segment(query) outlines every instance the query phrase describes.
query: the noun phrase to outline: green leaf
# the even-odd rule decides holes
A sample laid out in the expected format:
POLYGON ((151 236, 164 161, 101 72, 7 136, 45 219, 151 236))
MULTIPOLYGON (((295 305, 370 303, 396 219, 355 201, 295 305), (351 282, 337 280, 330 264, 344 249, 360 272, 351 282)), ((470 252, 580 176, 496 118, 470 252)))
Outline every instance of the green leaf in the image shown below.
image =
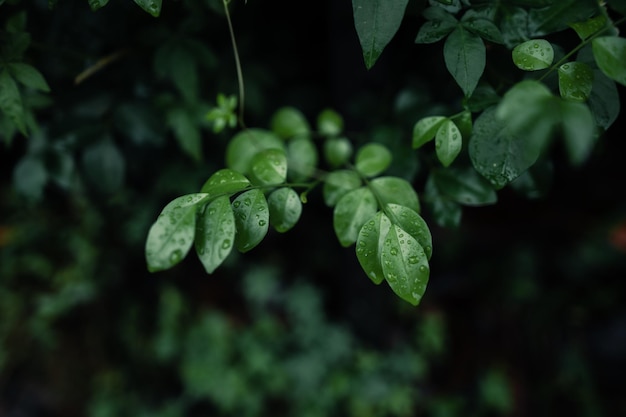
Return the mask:
POLYGON ((460 223, 462 215, 462 209, 461 205, 441 192, 434 180, 435 176, 431 173, 426 182, 424 193, 424 199, 430 209, 437 224, 442 227, 458 227, 460 223))
POLYGON ((126 171, 126 162, 121 152, 111 138, 107 137, 92 144, 83 151, 82 162, 84 167, 85 175, 97 189, 105 193, 111 194, 121 189, 123 185, 126 171))
POLYGON ((338 135, 342 132, 344 127, 344 123, 343 119, 340 114, 335 111, 331 109, 323 109, 319 114, 317 118, 317 129, 321 135, 328 136, 334 136, 338 135))
POLYGON ((408 207, 418 212, 420 211, 420 206, 418 196, 411 184, 407 180, 397 177, 386 176, 388 177, 379 177, 370 181, 368 185, 383 206, 387 204, 397 204, 408 207))
POLYGON ((466 110, 450 118, 458 128, 461 134, 462 138, 469 138, 472 132, 473 127, 472 112, 468 110, 466 110))
POLYGON ((272 132, 264 129, 256 128, 250 128, 237 133, 229 142, 226 149, 226 163, 227 167, 246 175, 251 172, 251 161, 256 154, 267 149, 278 149, 285 150, 284 142, 280 139, 272 132))
POLYGON ((365 222, 369 220, 377 211, 377 202, 372 192, 366 187, 361 187, 349 192, 339 199, 334 209, 333 216, 333 224, 336 235, 341 245, 347 247, 356 242, 359 231, 365 222))
POLYGON ((152 272, 168 269, 179 263, 187 254, 194 242, 194 238, 196 222, 196 213, 199 207, 208 199, 208 195, 203 193, 196 193, 178 197, 167 204, 149 230, 146 242, 145 252, 148 270, 152 272))
POLYGON ((303 181, 314 175, 318 162, 318 152, 317 148, 311 139, 307 136, 300 136, 290 140, 287 144, 287 164, 288 168, 287 177, 294 181, 303 181))
POLYGON ((207 273, 211 274, 219 267, 231 252, 234 245, 236 231, 234 213, 228 196, 223 195, 216 198, 207 205, 201 214, 199 220, 196 230, 195 241, 195 248, 199 258, 203 265, 207 273))
POLYGON ((96 11, 101 8, 105 6, 109 1, 110 0, 88 0, 89 5, 92 11, 96 11))
POLYGON ((434 43, 444 38, 454 30, 458 25, 458 20, 448 12, 439 7, 429 7, 424 10, 423 15, 427 20, 420 28, 417 36, 414 42, 421 44, 427 44, 434 43))
POLYGON ((462 136, 458 128, 455 123, 448 119, 441 125, 437 131, 435 142, 436 153, 439 160, 445 167, 449 166, 456 158, 460 152, 462 147, 462 136))
POLYGON ((408 0, 352 0, 354 21, 356 30, 361 46, 366 67, 368 69, 372 68, 384 49, 395 35, 401 25, 404 15, 408 0))
POLYGON ((596 33, 607 27, 608 21, 605 15, 599 15, 591 18, 583 22, 578 22, 570 24, 570 25, 575 31, 577 33, 581 40, 585 40, 596 33))
POLYGON ((466 12, 461 20, 464 28, 486 40, 493 43, 502 44, 503 40, 500 30, 491 18, 490 19, 470 9, 466 12))
POLYGON ((549 67, 552 63, 554 59, 554 51, 551 44, 547 41, 542 39, 536 39, 534 40, 527 41, 515 47, 512 52, 512 58, 515 65, 519 68, 526 71, 532 71, 541 70, 549 67))
POLYGON ((412 146, 415 150, 434 138, 439 128, 447 119, 445 116, 430 116, 420 119, 413 127, 412 146))
POLYGON ((527 142, 524 137, 513 135, 504 122, 495 116, 495 108, 493 107, 484 111, 476 120, 468 149, 470 158, 475 169, 491 183, 496 189, 500 189, 518 177, 536 162, 541 152, 541 148, 532 143, 527 142))
POLYGON ((13 172, 13 187, 18 193, 27 198, 34 201, 40 201, 44 194, 44 190, 49 178, 49 173, 41 157, 30 155, 25 155, 15 166, 13 172))
POLYGON ((362 268, 369 278, 376 284, 380 284, 384 279, 381 258, 384 240, 391 226, 389 218, 380 210, 369 220, 365 222, 359 231, 356 243, 356 252, 357 258, 362 268))
POLYGON ((143 10, 150 14, 154 17, 158 17, 160 15, 162 4, 162 0, 134 0, 136 4, 140 6, 143 10))
POLYGON ((561 65, 558 69, 558 77, 560 94, 563 99, 580 102, 583 102, 587 100, 592 90, 593 82, 593 71, 588 65, 580 62, 571 62, 561 65))
POLYGON ((448 70, 462 90, 466 97, 471 96, 478 83, 478 82, 484 71, 486 63, 486 53, 485 46, 481 38, 477 35, 464 29, 463 27, 459 26, 449 35, 444 44, 444 58, 446 66, 448 70))
POLYGON ((609 128, 617 119, 620 113, 620 98, 616 83, 599 70, 594 70, 594 79, 591 93, 589 97, 588 104, 595 118, 597 125, 605 130, 609 128))
POLYGON ((0 109, 15 125, 22 134, 26 136, 27 134, 26 124, 21 95, 16 83, 7 70, 3 70, 0 74, 0 109))
POLYGON ((504 121, 513 134, 521 134, 533 141, 533 146, 543 146, 550 134, 553 126, 559 119, 558 107, 555 107, 552 93, 544 84, 533 80, 525 80, 514 85, 510 90, 506 92, 496 111, 496 117, 504 121))
POLYGON ((608 7, 614 10, 623 15, 626 15, 626 0, 610 0, 612 1, 607 2, 608 7))
POLYGON ((594 57, 598 66, 604 74, 622 85, 626 86, 626 39, 614 36, 606 36, 595 38, 592 42, 592 48, 594 57))
POLYGON ((406 206, 395 204, 386 204, 385 212, 391 220, 392 223, 398 226, 418 241, 428 258, 429 260, 432 255, 432 235, 424 219, 414 210, 406 206))
POLYGON ((451 199, 461 204, 471 206, 480 206, 494 204, 497 200, 497 196, 495 191, 487 180, 478 174, 475 170, 470 168, 462 169, 446 168, 448 169, 435 169, 433 172, 433 179, 436 184, 439 191, 451 199))
POLYGON ((593 147, 596 137, 595 125, 593 116, 590 110, 585 104, 562 100, 561 105, 561 110, 562 120, 561 125, 566 149, 571 163, 575 165, 580 165, 587 159, 593 147))
POLYGON ((528 29, 532 38, 539 37, 566 29, 573 22, 582 22, 599 13, 599 4, 597 0, 559 0, 557 1, 551 1, 549 6, 542 8, 534 8, 529 10, 528 15, 528 29))
POLYGON ((324 141, 323 150, 325 159, 332 168, 336 168, 343 165, 351 159, 353 152, 353 147, 351 141, 344 137, 329 137, 324 141))
POLYGON ((379 174, 387 169, 391 163, 392 155, 387 147, 378 143, 369 143, 359 148, 355 157, 355 167, 363 176, 371 177, 379 174))
POLYGON ((285 182, 287 173, 287 157, 285 153, 282 149, 266 149, 254 155, 251 162, 251 171, 250 175, 253 183, 259 185, 263 185, 280 184, 285 182))
POLYGON ((173 107, 167 113, 167 125, 171 128, 180 147, 187 155, 197 162, 202 161, 202 146, 200 130, 198 125, 193 115, 187 109, 180 107, 173 107))
POLYGON ((293 107, 287 106, 289 107, 283 107, 277 110, 273 115, 270 122, 271 130, 279 137, 283 139, 289 139, 301 135, 306 135, 310 133, 310 126, 303 113, 299 110, 293 107))
POLYGON ((381 256, 384 276, 392 290, 401 298, 415 306, 418 305, 426 289, 430 270, 427 259, 423 249, 416 240, 402 229, 396 225, 392 225, 385 238, 381 256))
POLYGON ((332 207, 339 201, 339 199, 349 192, 360 187, 362 183, 360 176, 354 170, 338 170, 330 173, 324 178, 323 193, 324 200, 327 206, 332 207))
POLYGON ((37 69, 30 65, 23 63, 12 63, 8 65, 9 71, 18 82, 29 88, 49 93, 50 89, 42 74, 37 69))
POLYGON ((243 253, 248 252, 259 244, 267 234, 269 227, 269 213, 267 201, 262 191, 258 189, 254 189, 244 192, 235 198, 232 204, 235 218, 235 224, 237 232, 235 238, 235 244, 237 249, 243 253))
POLYGON ((251 185, 249 180, 242 174, 231 169, 224 168, 217 171, 209 177, 202 187, 200 192, 207 193, 212 198, 224 195, 229 195, 243 190, 247 188, 251 185))
POLYGON ((270 222, 276 231, 283 233, 293 228, 300 218, 302 211, 302 203, 298 195, 293 188, 283 187, 271 192, 268 198, 268 202, 270 218, 270 222))

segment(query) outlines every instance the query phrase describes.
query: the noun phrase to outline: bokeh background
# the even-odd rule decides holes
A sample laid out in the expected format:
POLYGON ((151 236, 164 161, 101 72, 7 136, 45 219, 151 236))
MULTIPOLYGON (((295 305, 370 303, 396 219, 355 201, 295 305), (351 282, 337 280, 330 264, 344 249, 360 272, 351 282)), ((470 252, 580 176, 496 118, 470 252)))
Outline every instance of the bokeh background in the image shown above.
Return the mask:
MULTIPOLYGON (((397 298, 386 285, 374 286, 361 270, 352 249, 341 248, 332 231, 332 210, 324 205, 319 190, 311 192, 299 224, 287 234, 270 233, 258 247, 244 255, 234 254, 213 275, 207 275, 193 253, 171 270, 149 274, 142 253, 147 231, 164 205, 174 197, 198 190, 211 173, 224 166, 224 148, 233 131, 214 133, 204 117, 218 93, 237 94, 235 63, 221 1, 164 1, 162 15, 154 19, 129 0, 116 0, 94 13, 84 1, 61 1, 51 10, 46 0, 7 1, 0 6, 1 26, 22 12, 33 41, 24 59, 41 71, 52 88, 50 94, 24 92, 40 128, 29 137, 4 137, 0 150, 0 417, 343 416, 626 416, 626 210, 623 117, 600 139, 590 160, 581 167, 572 167, 557 146, 535 169, 543 181, 530 190, 523 183, 499 191, 497 205, 464 208, 459 227, 440 227, 425 204, 423 215, 431 227, 434 243, 430 282, 422 303, 415 308, 397 298)), ((402 28, 371 71, 364 68, 349 1, 330 0, 313 3, 232 1, 231 10, 246 85, 246 125, 267 128, 273 112, 288 105, 301 110, 313 126, 320 111, 330 107, 344 116, 346 135, 356 144, 378 140, 397 152, 392 171, 411 180, 421 193, 426 172, 410 146, 412 125, 424 115, 453 113, 461 94, 443 67, 440 45, 415 45, 422 3, 412 2, 402 28)))

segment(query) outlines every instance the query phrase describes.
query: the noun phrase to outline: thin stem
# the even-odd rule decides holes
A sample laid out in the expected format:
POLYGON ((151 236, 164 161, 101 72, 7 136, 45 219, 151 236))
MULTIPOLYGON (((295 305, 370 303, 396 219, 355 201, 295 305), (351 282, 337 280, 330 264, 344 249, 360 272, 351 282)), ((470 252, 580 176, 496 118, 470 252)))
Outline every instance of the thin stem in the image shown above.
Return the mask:
POLYGON ((226 17, 228 24, 233 51, 235 60, 238 83, 239 97, 239 117, 238 117, 241 127, 245 129, 245 125, 243 117, 244 109, 244 103, 245 95, 243 77, 239 54, 234 32, 233 26, 228 7, 229 0, 223 0, 223 3, 226 17))

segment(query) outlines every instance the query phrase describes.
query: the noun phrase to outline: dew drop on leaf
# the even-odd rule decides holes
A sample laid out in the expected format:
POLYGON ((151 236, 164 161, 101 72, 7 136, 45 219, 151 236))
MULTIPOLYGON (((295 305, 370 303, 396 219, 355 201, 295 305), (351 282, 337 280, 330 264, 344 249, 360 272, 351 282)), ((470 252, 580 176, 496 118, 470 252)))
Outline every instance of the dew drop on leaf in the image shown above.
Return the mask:
POLYGON ((169 257, 169 261, 173 264, 178 263, 182 258, 182 251, 179 249, 177 249, 172 252, 169 257))

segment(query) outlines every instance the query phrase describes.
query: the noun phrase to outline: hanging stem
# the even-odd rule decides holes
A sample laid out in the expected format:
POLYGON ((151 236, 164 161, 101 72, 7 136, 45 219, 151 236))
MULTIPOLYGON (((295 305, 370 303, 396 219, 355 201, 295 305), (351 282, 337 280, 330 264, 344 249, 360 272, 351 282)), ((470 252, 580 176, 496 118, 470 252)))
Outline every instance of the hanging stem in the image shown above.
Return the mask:
POLYGON ((244 87, 243 77, 239 55, 238 50, 231 18, 229 13, 228 4, 231 0, 223 0, 225 14, 228 24, 234 55, 235 60, 238 83, 239 97, 239 115, 238 120, 241 127, 245 129, 245 124, 243 119, 244 105, 245 94, 244 87))

